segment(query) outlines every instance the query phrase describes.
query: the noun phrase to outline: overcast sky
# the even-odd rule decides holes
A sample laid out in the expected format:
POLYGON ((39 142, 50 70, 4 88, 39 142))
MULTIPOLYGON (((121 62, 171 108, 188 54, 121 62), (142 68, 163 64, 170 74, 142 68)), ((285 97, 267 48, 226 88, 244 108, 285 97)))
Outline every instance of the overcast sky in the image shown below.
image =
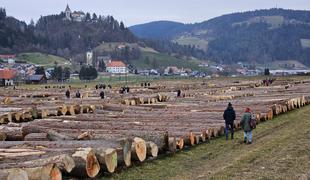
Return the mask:
POLYGON ((0 0, 0 7, 5 7, 8 15, 13 16, 21 20, 28 22, 32 19, 37 20, 41 15, 58 14, 65 9, 67 3, 72 10, 82 10, 85 12, 89 12, 104 15, 113 15, 117 20, 122 21, 128 26, 159 20, 169 20, 187 23, 191 23, 200 22, 218 16, 229 13, 259 9, 273 8, 275 7, 289 9, 310 10, 310 0, 0 0))

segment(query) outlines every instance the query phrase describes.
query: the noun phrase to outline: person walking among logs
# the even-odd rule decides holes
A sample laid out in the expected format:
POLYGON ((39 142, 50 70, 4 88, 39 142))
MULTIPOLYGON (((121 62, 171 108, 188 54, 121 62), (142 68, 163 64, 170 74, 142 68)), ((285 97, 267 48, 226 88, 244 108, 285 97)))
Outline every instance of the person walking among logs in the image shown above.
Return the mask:
POLYGON ((251 127, 251 123, 252 117, 251 109, 246 107, 245 112, 242 117, 241 120, 240 124, 242 129, 243 129, 244 133, 244 143, 251 144, 252 142, 252 133, 253 127, 251 127))
POLYGON ((104 99, 105 98, 105 94, 104 91, 101 91, 100 94, 101 99, 104 99))
POLYGON ((81 93, 80 95, 79 89, 76 93, 76 98, 81 98, 81 93))
POLYGON ((181 90, 179 88, 177 91, 177 97, 181 97, 181 90))
POLYGON ((70 97, 70 93, 69 89, 65 92, 65 96, 69 99, 70 97))
POLYGON ((231 103, 229 101, 228 106, 224 112, 223 117, 225 121, 225 130, 226 140, 228 140, 229 128, 231 132, 231 139, 234 139, 234 120, 236 119, 236 115, 231 103))

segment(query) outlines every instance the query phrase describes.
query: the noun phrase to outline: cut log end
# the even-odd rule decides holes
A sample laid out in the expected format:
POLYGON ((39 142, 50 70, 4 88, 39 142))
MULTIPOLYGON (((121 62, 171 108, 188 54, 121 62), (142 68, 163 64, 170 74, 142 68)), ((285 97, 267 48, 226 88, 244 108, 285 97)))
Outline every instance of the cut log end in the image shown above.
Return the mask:
POLYGON ((100 170, 100 166, 93 151, 91 151, 87 154, 86 165, 86 170, 89 177, 94 177, 98 174, 100 170))
POLYGON ((133 140, 132 151, 133 159, 136 159, 140 161, 141 162, 143 162, 146 158, 146 145, 145 141, 141 138, 135 137, 133 140))
POLYGON ((105 158, 104 156, 105 162, 106 167, 108 171, 108 172, 113 173, 115 170, 117 166, 117 153, 115 149, 109 148, 105 151, 105 158))
POLYGON ((62 174, 60 170, 57 166, 54 166, 51 170, 50 175, 50 179, 53 180, 62 180, 62 174))
POLYGON ((148 141, 147 143, 146 141, 147 151, 147 156, 156 157, 157 157, 158 153, 158 146, 154 143, 150 141, 148 141))
POLYGON ((177 148, 181 150, 184 148, 184 139, 182 138, 177 138, 176 140, 177 148))

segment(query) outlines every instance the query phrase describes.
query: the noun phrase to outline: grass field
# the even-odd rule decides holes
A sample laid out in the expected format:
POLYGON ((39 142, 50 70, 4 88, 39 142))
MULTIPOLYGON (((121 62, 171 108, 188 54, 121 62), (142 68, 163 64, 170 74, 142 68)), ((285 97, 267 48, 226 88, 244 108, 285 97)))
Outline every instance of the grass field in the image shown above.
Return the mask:
POLYGON ((19 59, 27 61, 29 63, 35 64, 37 65, 41 65, 47 67, 52 67, 55 65, 55 61, 58 65, 69 65, 69 61, 61 57, 56 56, 47 54, 39 53, 21 53, 23 54, 19 54, 18 57, 19 59))
POLYGON ((132 61, 133 66, 140 69, 148 69, 153 68, 155 69, 163 67, 172 66, 176 66, 179 68, 189 68, 195 70, 202 70, 198 66, 200 62, 195 60, 189 60, 179 59, 172 56, 170 56, 166 54, 160 53, 146 52, 142 52, 140 59, 132 61))
POLYGON ((293 111, 261 124, 254 130, 253 139, 253 144, 245 146, 242 142, 242 132, 237 132, 235 140, 226 141, 223 137, 213 140, 209 143, 194 147, 189 150, 182 151, 173 156, 164 156, 155 161, 133 166, 125 171, 110 176, 109 179, 173 179, 177 180, 182 179, 264 179, 301 179, 305 180, 310 178, 310 140, 310 105, 302 109, 293 111))

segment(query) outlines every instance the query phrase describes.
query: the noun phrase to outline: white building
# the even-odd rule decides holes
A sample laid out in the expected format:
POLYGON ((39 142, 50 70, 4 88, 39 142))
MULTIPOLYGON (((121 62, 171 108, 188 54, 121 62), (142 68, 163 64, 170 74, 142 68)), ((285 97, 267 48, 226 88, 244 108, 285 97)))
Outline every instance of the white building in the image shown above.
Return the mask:
POLYGON ((90 49, 90 51, 87 51, 86 56, 86 64, 88 65, 92 65, 93 57, 93 53, 90 49))
POLYGON ((111 61, 107 64, 106 68, 107 72, 115 74, 123 74, 128 73, 128 71, 126 65, 121 61, 111 61))

